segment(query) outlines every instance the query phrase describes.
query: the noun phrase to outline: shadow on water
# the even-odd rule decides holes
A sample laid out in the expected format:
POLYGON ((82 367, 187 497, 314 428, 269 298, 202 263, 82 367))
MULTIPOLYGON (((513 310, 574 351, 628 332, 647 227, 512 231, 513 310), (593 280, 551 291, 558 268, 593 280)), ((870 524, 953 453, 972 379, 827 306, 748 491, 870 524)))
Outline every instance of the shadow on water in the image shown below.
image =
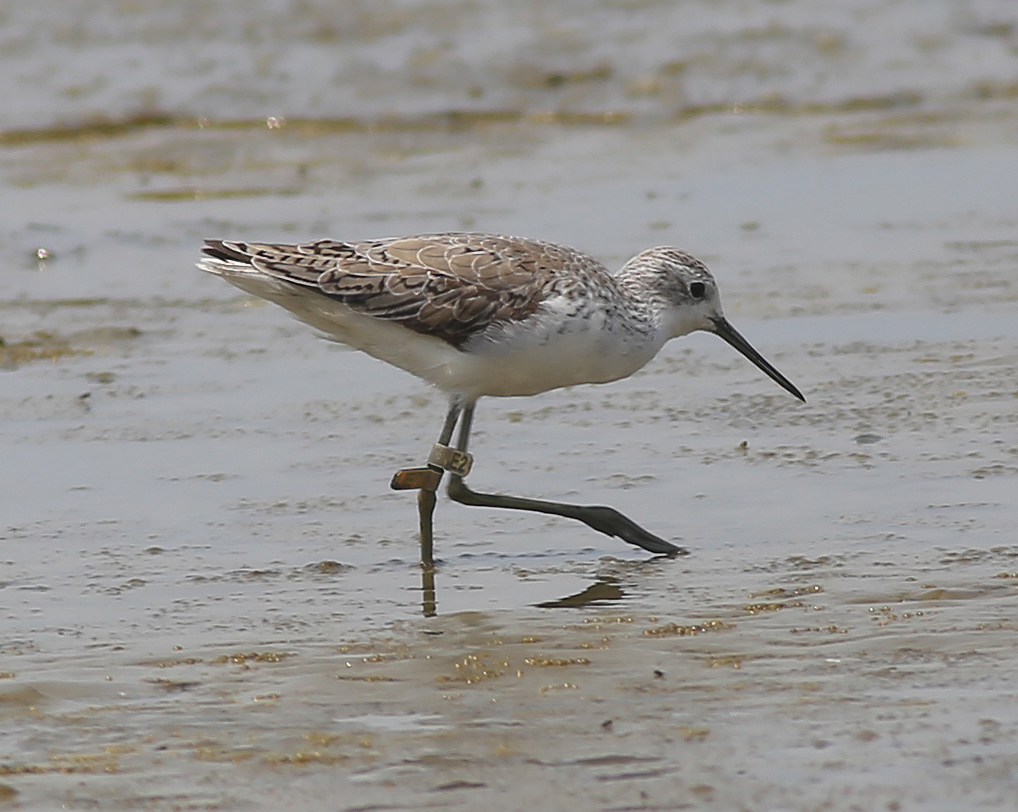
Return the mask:
POLYGON ((432 617, 437 615, 437 599, 435 581, 435 572, 436 568, 434 564, 421 563, 422 581, 422 612, 425 617, 432 617))
MULTIPOLYGON (((571 609, 595 606, 609 606, 622 602, 626 596, 626 592, 620 585, 619 579, 609 576, 599 576, 592 584, 581 591, 567 595, 561 598, 544 601, 533 604, 536 608, 551 609, 571 609)), ((436 584, 436 573, 437 567, 433 564, 421 564, 422 589, 422 613, 424 617, 438 617, 438 590, 436 584)))
MULTIPOLYGON (((577 591, 570 591, 562 597, 536 600, 532 602, 525 600, 519 605, 531 605, 537 608, 583 608, 593 606, 608 606, 620 603, 634 594, 625 588, 623 580, 615 575, 597 575, 589 585, 577 591)), ((427 618, 438 618, 441 593, 441 578, 439 574, 440 567, 434 564, 420 564, 420 578, 421 614, 427 618)), ((656 556, 640 563, 656 563, 661 561, 664 557, 656 556)), ((456 606, 444 614, 463 612, 463 606, 456 606)))
POLYGON ((601 606, 616 604, 622 601, 626 593, 620 586, 617 579, 610 577, 602 577, 581 592, 558 599, 535 604, 539 608, 580 608, 594 605, 601 606))

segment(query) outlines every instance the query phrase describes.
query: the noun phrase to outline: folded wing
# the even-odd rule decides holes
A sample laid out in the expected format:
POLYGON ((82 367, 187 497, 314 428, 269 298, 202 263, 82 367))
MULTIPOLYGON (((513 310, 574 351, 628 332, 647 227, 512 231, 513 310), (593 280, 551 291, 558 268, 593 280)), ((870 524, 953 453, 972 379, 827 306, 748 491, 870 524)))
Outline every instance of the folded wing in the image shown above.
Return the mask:
POLYGON ((206 255, 230 263, 237 263, 338 300, 360 314, 398 323, 417 332, 434 336, 456 346, 495 323, 522 320, 533 314, 556 288, 556 279, 566 269, 582 268, 588 271, 607 274, 606 270, 591 257, 561 246, 520 238, 470 234, 438 234, 357 242, 326 240, 297 245, 208 240, 203 250, 206 255))

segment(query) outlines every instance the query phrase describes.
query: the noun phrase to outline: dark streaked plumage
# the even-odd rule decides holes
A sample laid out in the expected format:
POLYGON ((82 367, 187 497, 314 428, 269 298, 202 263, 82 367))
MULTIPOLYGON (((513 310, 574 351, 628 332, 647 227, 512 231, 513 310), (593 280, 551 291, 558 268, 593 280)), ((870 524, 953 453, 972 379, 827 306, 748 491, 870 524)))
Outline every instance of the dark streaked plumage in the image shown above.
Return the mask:
POLYGON ((568 248, 536 241, 490 235, 464 234, 438 234, 355 242, 324 240, 298 245, 207 240, 203 250, 206 255, 229 263, 242 263, 260 271, 331 296, 361 314, 398 323, 418 333, 435 336, 457 347, 494 323, 520 321, 533 314, 544 299, 582 278, 589 283, 611 284, 611 277, 605 268, 590 257, 568 248))

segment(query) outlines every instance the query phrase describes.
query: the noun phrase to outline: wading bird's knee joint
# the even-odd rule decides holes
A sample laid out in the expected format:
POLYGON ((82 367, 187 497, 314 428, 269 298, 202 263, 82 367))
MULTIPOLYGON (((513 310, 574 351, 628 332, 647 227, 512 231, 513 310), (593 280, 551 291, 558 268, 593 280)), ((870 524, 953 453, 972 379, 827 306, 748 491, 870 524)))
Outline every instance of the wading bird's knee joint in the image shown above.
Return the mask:
POLYGON ((468 476, 473 463, 473 457, 469 453, 436 443, 433 447, 428 459, 429 466, 435 466, 461 477, 468 476))
POLYGON ((450 498, 456 501, 462 501, 466 496, 469 491, 462 478, 454 475, 450 479, 447 486, 447 492, 450 498))

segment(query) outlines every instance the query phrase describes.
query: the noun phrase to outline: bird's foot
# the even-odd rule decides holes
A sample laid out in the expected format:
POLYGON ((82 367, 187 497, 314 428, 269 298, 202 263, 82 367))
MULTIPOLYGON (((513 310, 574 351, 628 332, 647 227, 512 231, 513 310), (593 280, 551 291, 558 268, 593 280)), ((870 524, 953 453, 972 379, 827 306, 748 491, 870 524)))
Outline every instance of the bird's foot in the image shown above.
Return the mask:
POLYGON ((531 511, 575 519, 604 534, 620 538, 627 542, 654 553, 672 557, 688 554, 686 550, 649 532, 615 509, 605 506, 587 506, 553 502, 509 495, 480 493, 469 488, 460 476, 451 476, 447 492, 452 500, 466 505, 531 511))

